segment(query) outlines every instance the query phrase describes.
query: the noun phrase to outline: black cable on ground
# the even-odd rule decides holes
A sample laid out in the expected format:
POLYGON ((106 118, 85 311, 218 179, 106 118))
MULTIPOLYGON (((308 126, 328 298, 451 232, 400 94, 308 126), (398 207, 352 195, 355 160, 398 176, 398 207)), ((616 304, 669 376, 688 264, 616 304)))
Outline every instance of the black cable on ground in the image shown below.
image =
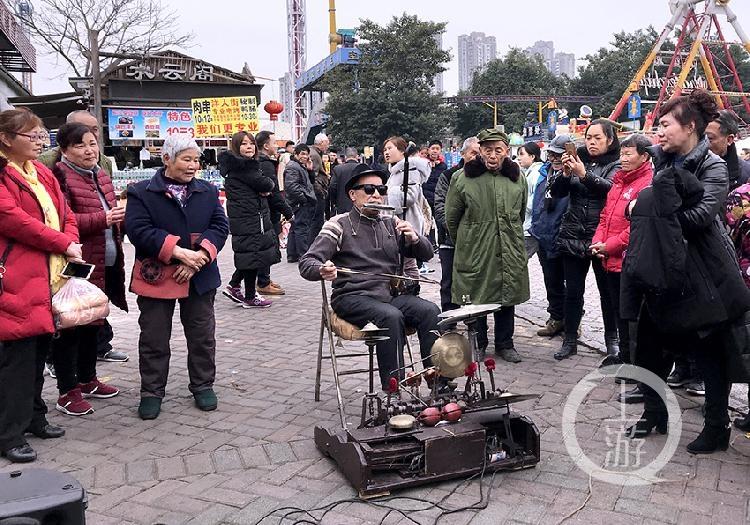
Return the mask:
POLYGON ((446 495, 436 502, 409 496, 390 496, 375 500, 366 501, 359 498, 345 498, 314 509, 303 509, 295 507, 284 507, 272 510, 257 521, 255 525, 260 525, 268 518, 274 517, 274 514, 287 511, 279 517, 278 525, 284 525, 285 520, 291 521, 293 515, 300 514, 305 516, 291 523, 293 525, 319 525, 328 513, 341 505, 349 503, 362 504, 389 510, 380 521, 380 525, 394 512, 399 514, 404 518, 417 525, 424 525, 423 523, 412 518, 407 513, 425 512, 437 508, 441 511, 434 519, 433 524, 437 524, 443 517, 453 514, 469 511, 479 511, 487 508, 497 471, 493 472, 488 490, 485 499, 484 490, 484 482, 487 463, 487 458, 485 454, 485 459, 481 472, 475 474, 459 483, 446 495), (479 476, 479 501, 469 505, 453 508, 446 507, 445 502, 461 488, 479 476), (398 500, 425 504, 425 508, 411 509, 403 509, 387 504, 398 500), (319 518, 312 513, 322 512, 319 518))

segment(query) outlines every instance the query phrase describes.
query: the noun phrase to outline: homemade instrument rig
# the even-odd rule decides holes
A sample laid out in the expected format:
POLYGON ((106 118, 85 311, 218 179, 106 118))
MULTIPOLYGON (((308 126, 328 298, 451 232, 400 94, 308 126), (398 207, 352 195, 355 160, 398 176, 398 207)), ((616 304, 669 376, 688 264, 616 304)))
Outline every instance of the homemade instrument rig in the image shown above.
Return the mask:
MULTIPOLYGON (((370 391, 364 396, 360 423, 357 429, 316 427, 314 435, 317 448, 335 461, 342 472, 364 499, 384 495, 395 489, 420 485, 442 480, 504 470, 514 470, 532 467, 540 460, 539 430, 529 418, 511 410, 511 403, 537 398, 532 394, 514 394, 495 387, 495 359, 483 359, 477 345, 476 336, 476 320, 499 309, 500 305, 469 305, 441 314, 440 328, 445 332, 434 345, 432 351, 433 366, 417 372, 412 369, 400 380, 392 377, 389 392, 383 396, 373 391, 373 355, 375 343, 385 337, 388 329, 380 329, 371 324, 362 329, 370 354, 370 391), (446 388, 447 380, 466 376, 466 383, 462 391, 446 388), (468 326, 468 339, 456 331, 456 324, 462 321, 468 326), (423 377, 431 391, 425 398, 419 394, 423 377), (482 377, 484 372, 489 385, 482 377)), ((405 370, 399 370, 400 378, 405 370)))

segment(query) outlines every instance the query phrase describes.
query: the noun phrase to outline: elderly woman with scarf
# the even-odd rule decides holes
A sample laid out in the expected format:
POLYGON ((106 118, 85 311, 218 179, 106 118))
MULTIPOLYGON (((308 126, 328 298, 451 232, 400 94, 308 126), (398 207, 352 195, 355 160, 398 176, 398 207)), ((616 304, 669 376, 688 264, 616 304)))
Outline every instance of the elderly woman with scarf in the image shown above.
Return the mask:
MULTIPOLYGON (((504 306, 494 314, 495 328, 495 353, 505 360, 514 364, 522 359, 514 347, 514 306, 528 300, 530 295, 523 227, 526 212, 527 180, 521 175, 519 166, 509 159, 509 137, 504 133, 490 128, 476 135, 480 146, 479 157, 465 164, 463 170, 454 175, 446 198, 445 209, 445 220, 448 231, 455 244, 452 291, 453 303, 462 304, 467 296, 475 304, 498 303, 504 306)), ((486 317, 477 329, 486 333, 486 317)))
POLYGON ((199 410, 208 411, 217 409, 217 397, 213 389, 215 377, 215 322, 214 299, 221 280, 216 258, 227 238, 229 231, 227 218, 219 201, 217 188, 208 182, 194 178, 200 166, 201 152, 196 142, 187 134, 173 134, 166 139, 162 148, 162 157, 165 165, 149 180, 139 182, 129 187, 125 222, 128 235, 135 248, 135 259, 130 289, 138 295, 140 336, 139 341, 139 364, 141 379, 141 399, 138 411, 141 419, 155 419, 159 415, 169 372, 171 328, 176 301, 180 302, 180 319, 184 329, 188 351, 187 361, 190 391, 199 410))
MULTIPOLYGON (((111 179, 99 165, 99 146, 96 138, 88 126, 81 124, 65 124, 59 128, 56 139, 61 153, 61 160, 52 168, 76 217, 85 262, 95 265, 89 280, 105 292, 115 306, 126 311, 124 258, 121 236, 121 226, 126 210, 118 205, 111 179)), ((92 413, 94 408, 85 398, 109 399, 119 393, 118 389, 99 380, 96 371, 98 334, 101 328, 101 322, 62 330, 52 343, 52 357, 60 396, 56 406, 57 410, 69 415, 80 416, 92 413)))
MULTIPOLYGON (((578 330, 583 312, 586 276, 592 263, 592 256, 589 248, 615 174, 620 168, 619 154, 620 145, 611 122, 603 119, 596 119, 585 130, 585 147, 579 147, 576 154, 565 153, 562 158, 563 170, 549 179, 550 193, 556 197, 570 196, 567 212, 563 217, 556 243, 562 259, 565 288, 564 313, 565 337, 561 348, 553 357, 559 361, 577 353, 578 330)), ((600 296, 605 332, 606 353, 613 356, 619 354, 616 317, 607 288, 604 269, 600 261, 595 258, 593 265, 600 296)))

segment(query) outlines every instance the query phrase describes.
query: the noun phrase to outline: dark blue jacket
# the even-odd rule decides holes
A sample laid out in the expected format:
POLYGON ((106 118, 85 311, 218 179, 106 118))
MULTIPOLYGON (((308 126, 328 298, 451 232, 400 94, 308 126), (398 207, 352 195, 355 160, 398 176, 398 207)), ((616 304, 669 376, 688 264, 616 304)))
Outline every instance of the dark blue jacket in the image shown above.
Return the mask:
POLYGON ((562 220, 568 206, 569 197, 552 197, 548 183, 548 173, 551 168, 551 163, 547 162, 541 168, 534 194, 532 210, 532 222, 530 230, 531 235, 537 239, 541 248, 545 251, 547 257, 555 257, 557 253, 555 244, 562 220))
POLYGON ((436 190, 437 183, 441 174, 447 170, 447 166, 445 162, 441 161, 431 168, 431 173, 428 179, 423 183, 422 188, 423 193, 430 206, 434 207, 435 190, 436 190))
POLYGON ((168 265, 174 244, 186 249, 204 248, 211 256, 212 261, 201 269, 190 281, 191 287, 200 295, 221 286, 221 278, 215 258, 217 253, 223 248, 229 232, 227 217, 219 201, 217 188, 207 181, 193 179, 188 185, 188 196, 185 206, 180 205, 167 190, 162 168, 149 180, 129 185, 125 221, 127 234, 135 249, 136 260, 155 259, 168 265))

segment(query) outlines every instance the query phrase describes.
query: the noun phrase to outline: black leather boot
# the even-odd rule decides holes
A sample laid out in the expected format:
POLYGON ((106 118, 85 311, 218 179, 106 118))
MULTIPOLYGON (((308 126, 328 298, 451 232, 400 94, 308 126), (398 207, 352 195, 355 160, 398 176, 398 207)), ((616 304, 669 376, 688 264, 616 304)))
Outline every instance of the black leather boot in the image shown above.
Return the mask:
POLYGON ((570 338, 566 337, 562 345, 560 350, 553 355, 554 358, 559 361, 568 358, 573 355, 577 355, 577 338, 570 338))
POLYGON ((607 355, 601 362, 599 366, 601 368, 608 366, 614 366, 622 364, 622 361, 618 355, 607 355))
POLYGON ((626 430, 628 437, 633 438, 640 438, 648 436, 654 428, 659 434, 666 434, 667 432, 668 417, 667 413, 657 412, 653 412, 646 410, 637 423, 626 430))
POLYGON ((727 428, 709 426, 705 426, 696 439, 687 445, 687 451, 693 454, 705 454, 712 453, 717 450, 727 450, 731 433, 731 429, 727 428))
POLYGON ((37 457, 36 453, 28 443, 24 443, 24 444, 10 449, 1 451, 0 456, 5 457, 13 463, 22 463, 33 462, 37 457))

